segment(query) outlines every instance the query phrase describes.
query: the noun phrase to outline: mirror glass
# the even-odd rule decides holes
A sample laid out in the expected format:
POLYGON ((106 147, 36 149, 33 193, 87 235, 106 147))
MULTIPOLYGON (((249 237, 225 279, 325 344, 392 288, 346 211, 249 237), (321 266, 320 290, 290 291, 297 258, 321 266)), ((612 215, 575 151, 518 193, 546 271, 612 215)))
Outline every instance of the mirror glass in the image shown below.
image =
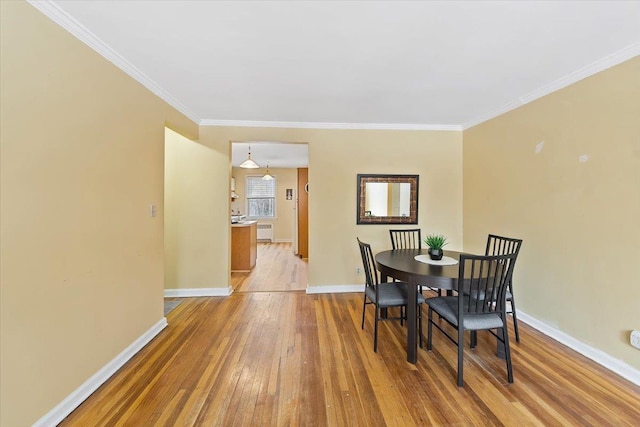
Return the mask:
POLYGON ((370 182, 365 184, 366 197, 365 214, 371 216, 409 216, 410 212, 410 183, 386 183, 382 182, 378 183, 370 182))
POLYGON ((417 224, 418 198, 418 175, 370 175, 358 174, 358 189, 357 224, 417 224))

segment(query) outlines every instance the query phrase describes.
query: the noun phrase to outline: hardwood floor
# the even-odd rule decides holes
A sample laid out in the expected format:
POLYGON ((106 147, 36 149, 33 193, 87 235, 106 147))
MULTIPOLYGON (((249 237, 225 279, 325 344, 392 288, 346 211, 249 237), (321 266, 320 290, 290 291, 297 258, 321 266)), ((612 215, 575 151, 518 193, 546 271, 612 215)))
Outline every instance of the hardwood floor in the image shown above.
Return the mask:
MULTIPOLYGON (((419 349, 417 365, 406 363, 406 330, 396 322, 382 322, 379 333, 379 353, 373 353, 373 312, 369 306, 364 331, 360 327, 363 295, 357 293, 308 295, 303 291, 251 292, 242 291, 227 297, 187 298, 168 315, 169 326, 60 424, 66 426, 489 426, 497 425, 514 426, 640 426, 640 388, 522 323, 520 344, 516 344, 511 333, 515 383, 507 384, 505 363, 494 355, 495 342, 488 333, 479 333, 478 347, 472 350, 465 345, 465 388, 456 387, 456 347, 441 334, 434 332, 434 352, 419 349)), ((294 283, 292 268, 272 268, 271 274, 284 277, 268 279, 276 283, 294 283)))
POLYGON ((231 285, 235 292, 259 292, 280 291, 305 290, 308 284, 307 275, 307 262, 292 253, 292 243, 258 243, 256 265, 250 273, 231 273, 231 285))

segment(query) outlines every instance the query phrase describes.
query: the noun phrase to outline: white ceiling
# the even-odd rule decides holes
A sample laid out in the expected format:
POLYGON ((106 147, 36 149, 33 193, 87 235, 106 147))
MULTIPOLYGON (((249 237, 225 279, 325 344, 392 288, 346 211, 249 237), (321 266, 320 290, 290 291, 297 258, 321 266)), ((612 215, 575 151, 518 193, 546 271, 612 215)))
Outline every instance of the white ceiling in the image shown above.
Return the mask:
POLYGON ((415 129, 464 129, 640 54, 640 1, 375 1, 197 1, 179 0, 149 1, 31 1, 32 4, 196 122, 207 125, 283 126, 294 127, 415 129))
POLYGON ((308 144, 291 144, 260 141, 252 142, 232 142, 232 165, 236 167, 247 159, 250 146, 252 159, 263 168, 296 168, 308 166, 308 144))

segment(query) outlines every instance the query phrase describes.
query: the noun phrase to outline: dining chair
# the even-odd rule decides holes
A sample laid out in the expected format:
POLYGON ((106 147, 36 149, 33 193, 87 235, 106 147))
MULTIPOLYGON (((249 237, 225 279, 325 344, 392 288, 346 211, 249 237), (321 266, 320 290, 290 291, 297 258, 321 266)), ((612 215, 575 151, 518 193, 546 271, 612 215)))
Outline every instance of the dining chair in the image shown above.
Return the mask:
POLYGON ((504 344, 506 360, 508 382, 513 384, 513 374, 507 327, 506 310, 506 292, 511 279, 517 253, 491 256, 460 254, 458 277, 458 292, 456 296, 448 296, 428 298, 425 303, 429 306, 428 313, 427 351, 432 351, 433 342, 432 331, 433 325, 458 346, 458 362, 457 385, 463 387, 464 331, 488 330, 499 340, 504 344), (457 338, 452 337, 443 327, 433 320, 433 311, 457 330, 457 338))
MULTIPOLYGON (((393 250, 400 249, 422 249, 421 229, 390 229, 389 231, 392 247, 393 250)), ((439 296, 442 295, 442 290, 437 288, 428 288, 437 293, 439 296)), ((421 294, 423 290, 423 286, 419 284, 419 290, 421 294)))
MULTIPOLYGON (((408 284, 405 282, 380 282, 379 275, 375 263, 372 250, 370 245, 361 241, 357 237, 363 264, 363 268, 365 275, 365 286, 361 329, 364 329, 366 306, 373 304, 375 308, 374 333, 374 352, 377 352, 378 344, 378 325, 379 321, 388 320, 405 320, 405 309, 408 303, 408 284), (388 311, 384 317, 381 310, 396 307, 401 308, 399 317, 390 317, 388 311)), ((418 322, 420 346, 422 346, 422 324, 421 305, 425 300, 422 294, 418 293, 417 299, 418 307, 418 322)))
POLYGON ((422 249, 421 230, 419 229, 390 229, 389 231, 392 245, 392 249, 422 249))
MULTIPOLYGON (((489 234, 487 240, 485 255, 499 255, 512 254, 518 255, 523 241, 518 239, 489 234)), ((516 342, 520 342, 517 318, 513 288, 512 280, 510 279, 506 293, 506 301, 510 302, 510 309, 506 312, 512 314, 516 342)))

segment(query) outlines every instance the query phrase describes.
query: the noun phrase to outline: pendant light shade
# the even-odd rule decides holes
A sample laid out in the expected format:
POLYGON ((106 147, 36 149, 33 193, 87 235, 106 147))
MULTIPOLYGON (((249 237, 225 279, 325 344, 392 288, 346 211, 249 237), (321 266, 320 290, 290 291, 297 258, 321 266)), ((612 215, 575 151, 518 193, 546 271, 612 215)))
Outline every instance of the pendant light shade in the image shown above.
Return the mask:
POLYGON ((265 175, 261 178, 264 180, 273 180, 274 178, 273 176, 269 174, 269 168, 267 164, 267 169, 265 175))
POLYGON ((242 163, 238 167, 243 168, 254 169, 259 168, 259 166, 256 162, 251 159, 251 149, 249 145, 248 156, 248 158, 242 163))

